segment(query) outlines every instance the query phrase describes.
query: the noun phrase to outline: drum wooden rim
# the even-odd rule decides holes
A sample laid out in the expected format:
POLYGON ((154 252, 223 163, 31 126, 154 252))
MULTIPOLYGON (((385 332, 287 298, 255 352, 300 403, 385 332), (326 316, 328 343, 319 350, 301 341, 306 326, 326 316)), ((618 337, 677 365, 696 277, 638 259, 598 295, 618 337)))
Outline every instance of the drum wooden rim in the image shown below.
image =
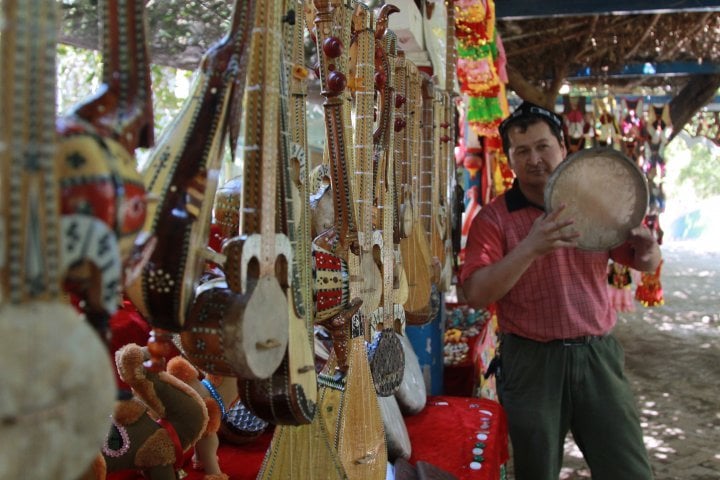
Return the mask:
POLYGON ((545 208, 549 214, 564 203, 567 209, 561 214, 561 218, 575 218, 575 224, 568 227, 581 233, 577 241, 577 247, 584 250, 599 251, 609 250, 623 243, 631 229, 640 225, 647 211, 649 199, 649 190, 646 178, 634 161, 620 152, 611 148, 592 148, 579 151, 567 157, 550 175, 544 191, 545 208))

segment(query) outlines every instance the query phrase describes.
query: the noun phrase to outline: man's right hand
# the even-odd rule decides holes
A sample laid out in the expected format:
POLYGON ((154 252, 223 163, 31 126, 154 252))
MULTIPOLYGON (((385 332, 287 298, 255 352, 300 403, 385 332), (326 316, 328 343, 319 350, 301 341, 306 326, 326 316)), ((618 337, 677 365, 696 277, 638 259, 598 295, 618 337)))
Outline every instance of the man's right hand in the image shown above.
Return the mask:
POLYGON ((575 247, 580 233, 571 228, 567 228, 574 224, 574 219, 561 219, 561 214, 566 208, 566 204, 561 204, 558 208, 551 213, 543 215, 537 218, 527 236, 523 241, 528 249, 532 251, 535 255, 540 256, 558 248, 569 247, 575 247))

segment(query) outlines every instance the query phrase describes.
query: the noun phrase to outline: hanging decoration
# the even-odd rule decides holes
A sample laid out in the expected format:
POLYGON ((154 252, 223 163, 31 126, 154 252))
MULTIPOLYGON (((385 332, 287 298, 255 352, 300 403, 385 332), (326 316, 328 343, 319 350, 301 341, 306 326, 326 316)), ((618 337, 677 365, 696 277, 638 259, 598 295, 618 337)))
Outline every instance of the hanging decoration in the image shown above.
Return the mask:
POLYGON ((495 29, 495 5, 493 0, 460 0, 455 2, 456 16, 457 60, 457 72, 460 90, 467 106, 467 121, 471 128, 480 136, 497 136, 497 127, 502 119, 509 114, 504 85, 508 82, 506 70, 506 57, 501 40, 495 29))

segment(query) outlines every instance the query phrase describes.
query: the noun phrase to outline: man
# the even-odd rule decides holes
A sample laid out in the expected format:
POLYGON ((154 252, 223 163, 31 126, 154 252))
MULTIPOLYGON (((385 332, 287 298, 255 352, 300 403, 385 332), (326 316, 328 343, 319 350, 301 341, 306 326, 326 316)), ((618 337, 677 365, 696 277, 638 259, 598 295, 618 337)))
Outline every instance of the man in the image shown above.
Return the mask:
POLYGON ((550 175, 566 156, 559 115, 525 101, 499 126, 504 148, 516 177, 512 188, 483 208, 474 219, 467 240, 465 264, 460 278, 468 304, 476 309, 496 302, 501 336, 500 361, 497 373, 498 394, 507 414, 517 480, 556 480, 562 465, 564 438, 571 431, 589 466, 594 480, 639 480, 652 478, 633 395, 623 372, 623 350, 611 332, 617 319, 607 297, 607 266, 609 257, 641 271, 654 271, 660 260, 659 247, 646 227, 639 226, 631 231, 626 243, 610 252, 591 252, 575 248, 578 233, 569 233, 574 219, 560 219, 564 206, 549 214, 544 213, 544 189, 550 175))

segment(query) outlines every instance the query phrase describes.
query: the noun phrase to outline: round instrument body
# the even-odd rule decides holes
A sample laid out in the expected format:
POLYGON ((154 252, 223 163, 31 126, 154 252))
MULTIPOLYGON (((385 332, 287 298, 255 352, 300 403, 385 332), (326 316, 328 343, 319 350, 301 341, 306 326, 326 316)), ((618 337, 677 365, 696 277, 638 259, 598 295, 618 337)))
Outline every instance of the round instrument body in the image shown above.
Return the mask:
POLYGON ((0 362, 4 368, 0 404, 0 444, 1 478, 64 479, 79 478, 99 452, 102 441, 111 425, 109 417, 115 401, 115 381, 108 351, 91 325, 68 304, 54 301, 23 304, 0 304, 0 362))
POLYGON ((207 373, 250 379, 260 379, 269 377, 281 363, 288 343, 288 330, 281 328, 283 321, 270 321, 282 318, 287 323, 287 306, 274 301, 267 301, 266 291, 281 287, 261 279, 248 294, 241 294, 231 291, 221 278, 202 285, 192 306, 185 326, 180 335, 183 351, 193 364, 207 373))
POLYGON ((401 384, 405 367, 404 351, 399 338, 392 325, 385 325, 380 329, 376 329, 383 320, 383 309, 379 308, 372 313, 370 320, 373 325, 370 330, 375 330, 372 336, 372 341, 367 345, 369 366, 376 392, 379 396, 385 397, 395 394, 401 384))
POLYGON ((564 219, 574 218, 574 224, 566 228, 579 232, 577 247, 584 250, 601 251, 612 249, 625 241, 631 229, 640 225, 647 211, 649 192, 646 179, 636 164, 620 152, 609 148, 593 148, 579 151, 567 157, 556 169, 549 178, 545 188, 544 197, 546 210, 550 213, 563 204, 567 206, 560 216, 564 219))

